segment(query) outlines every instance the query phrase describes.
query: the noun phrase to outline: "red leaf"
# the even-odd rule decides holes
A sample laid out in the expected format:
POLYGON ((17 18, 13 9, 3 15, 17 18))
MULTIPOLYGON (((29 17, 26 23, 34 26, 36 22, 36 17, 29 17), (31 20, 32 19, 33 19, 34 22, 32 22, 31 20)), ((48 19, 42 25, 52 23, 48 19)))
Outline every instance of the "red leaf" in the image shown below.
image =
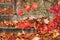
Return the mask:
POLYGON ((13 38, 9 37, 8 40, 15 40, 13 38))
POLYGON ((26 5, 28 6, 25 6, 25 10, 28 12, 29 12, 31 8, 30 5, 26 5))
POLYGON ((57 22, 53 21, 52 24, 51 22, 49 26, 53 28, 54 28, 59 24, 57 22))
POLYGON ((49 13, 54 13, 54 9, 52 8, 51 7, 49 11, 51 12, 49 13))
POLYGON ((57 13, 56 11, 56 16, 60 16, 60 9, 57 13))
POLYGON ((47 32, 49 31, 48 25, 45 25, 44 27, 44 31, 47 32))
POLYGON ((21 15, 19 16, 23 15, 23 10, 18 10, 18 15, 21 15))
POLYGON ((31 8, 34 10, 38 8, 38 5, 36 3, 32 3, 31 8))
POLYGON ((24 30, 25 26, 24 22, 19 22, 18 25, 22 30, 23 28, 24 30))
POLYGON ((58 10, 59 9, 58 5, 56 5, 52 8, 54 8, 54 10, 58 10))
POLYGON ((30 22, 26 22, 25 25, 27 27, 32 27, 31 23, 30 22))
POLYGON ((56 5, 51 8, 50 7, 50 12, 56 14, 56 16, 60 16, 60 4, 59 4, 57 5, 56 5))
POLYGON ((40 25, 39 23, 37 30, 40 30, 42 27, 41 23, 40 25))
POLYGON ((52 21, 58 22, 56 23, 60 23, 60 16, 59 16, 57 17, 52 21))

